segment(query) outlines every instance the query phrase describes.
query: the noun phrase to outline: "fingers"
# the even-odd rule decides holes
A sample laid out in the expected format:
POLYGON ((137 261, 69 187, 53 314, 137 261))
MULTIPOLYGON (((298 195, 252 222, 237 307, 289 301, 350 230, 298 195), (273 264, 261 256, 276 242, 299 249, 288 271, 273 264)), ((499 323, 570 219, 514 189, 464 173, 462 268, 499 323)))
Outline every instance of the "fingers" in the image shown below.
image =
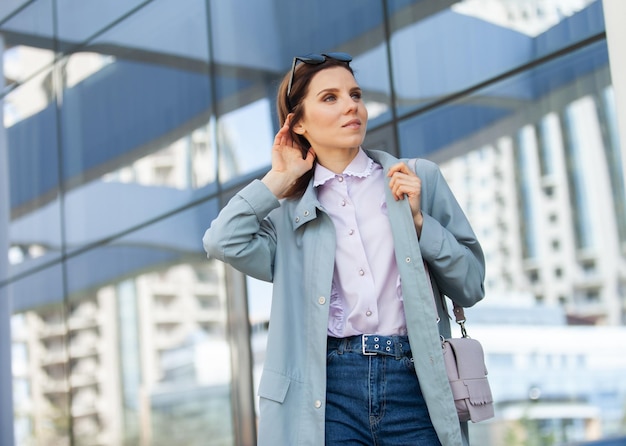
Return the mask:
POLYGON ((404 199, 405 196, 419 198, 421 191, 421 180, 405 163, 398 163, 390 168, 387 175, 390 177, 389 185, 393 195, 396 200, 404 199))
POLYGON ((421 183, 419 178, 415 177, 415 179, 410 181, 404 179, 394 178, 390 182, 391 191, 393 195, 396 200, 401 200, 406 196, 411 197, 418 196, 421 192, 421 183))
POLYGON ((283 145, 288 134, 288 127, 284 126, 276 133, 273 145, 276 147, 277 146, 283 145))
POLYGON ((290 128, 290 123, 291 115, 288 116, 283 125, 279 130, 275 136, 274 143, 274 147, 281 146, 285 146, 294 147, 294 142, 291 137, 290 128))
POLYGON ((412 171, 405 163, 401 162, 390 167, 387 176, 391 177, 396 173, 400 173, 407 174, 409 175, 414 173, 412 171))

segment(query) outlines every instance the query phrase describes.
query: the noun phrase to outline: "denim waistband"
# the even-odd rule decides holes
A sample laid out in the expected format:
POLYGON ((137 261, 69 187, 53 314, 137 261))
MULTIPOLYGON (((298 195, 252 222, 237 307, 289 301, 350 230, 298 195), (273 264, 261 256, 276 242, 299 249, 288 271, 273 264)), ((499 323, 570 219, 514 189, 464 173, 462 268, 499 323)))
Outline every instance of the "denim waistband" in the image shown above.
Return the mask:
POLYGON ((340 354, 344 352, 356 352, 367 356, 382 355, 393 356, 397 358, 405 356, 411 356, 411 351, 409 343, 408 336, 400 336, 396 335, 390 336, 385 336, 374 334, 365 334, 342 338, 328 337, 327 345, 327 349, 336 349, 340 354))

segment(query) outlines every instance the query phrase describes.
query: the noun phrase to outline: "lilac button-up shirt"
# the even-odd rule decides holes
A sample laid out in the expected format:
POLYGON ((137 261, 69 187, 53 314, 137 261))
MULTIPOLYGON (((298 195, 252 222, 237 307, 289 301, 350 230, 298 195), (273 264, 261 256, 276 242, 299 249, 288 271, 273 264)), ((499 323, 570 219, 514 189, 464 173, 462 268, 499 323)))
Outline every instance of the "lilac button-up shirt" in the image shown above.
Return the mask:
POLYGON ((399 274, 395 258, 393 240, 385 203, 384 190, 388 181, 382 169, 360 149, 356 157, 346 168, 342 174, 336 174, 318 164, 314 174, 314 184, 317 189, 319 200, 333 221, 336 232, 336 253, 331 296, 328 335, 336 337, 345 337, 366 333, 388 335, 407 333, 399 274))

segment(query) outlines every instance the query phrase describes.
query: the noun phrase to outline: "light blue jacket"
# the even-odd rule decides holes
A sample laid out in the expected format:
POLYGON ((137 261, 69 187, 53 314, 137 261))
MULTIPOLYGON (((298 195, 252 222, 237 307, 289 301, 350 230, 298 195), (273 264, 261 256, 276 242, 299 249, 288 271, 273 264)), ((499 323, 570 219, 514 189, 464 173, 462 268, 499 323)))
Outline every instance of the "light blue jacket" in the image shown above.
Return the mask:
MULTIPOLYGON (((273 283, 273 295, 266 358, 259 388, 260 412, 258 446, 324 445, 327 325, 334 265, 335 233, 332 221, 318 201, 312 182, 300 199, 279 201, 262 182, 255 180, 239 192, 222 210, 203 237, 204 246, 209 256, 230 264, 247 275, 273 283)), ((416 171, 422 182, 422 207, 424 222, 419 242, 407 200, 395 201, 388 187, 386 193, 387 206, 401 279, 408 333, 417 373, 433 424, 443 446, 459 446, 466 442, 462 435, 443 362, 440 335, 449 337, 450 327, 444 294, 463 306, 470 306, 483 298, 484 260, 481 248, 466 218, 436 165, 426 160, 402 160, 416 171), (422 258, 427 263, 436 297, 434 305, 422 258), (441 321, 437 323, 436 307, 441 321)), ((365 151, 386 171, 399 160, 384 151, 365 151)))

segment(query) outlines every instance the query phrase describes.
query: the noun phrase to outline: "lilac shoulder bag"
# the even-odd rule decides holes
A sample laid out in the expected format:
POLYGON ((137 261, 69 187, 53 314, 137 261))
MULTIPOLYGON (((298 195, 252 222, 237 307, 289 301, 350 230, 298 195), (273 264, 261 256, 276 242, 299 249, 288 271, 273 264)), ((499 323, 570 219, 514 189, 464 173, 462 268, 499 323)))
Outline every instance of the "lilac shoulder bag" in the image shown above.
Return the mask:
POLYGON ((443 356, 458 415, 460 421, 471 421, 475 423, 494 417, 493 398, 487 376, 487 371, 484 360, 484 354, 482 346, 478 341, 469 337, 465 328, 465 318, 463 308, 454 303, 454 311, 456 322, 461 326, 462 338, 442 339, 443 356))

